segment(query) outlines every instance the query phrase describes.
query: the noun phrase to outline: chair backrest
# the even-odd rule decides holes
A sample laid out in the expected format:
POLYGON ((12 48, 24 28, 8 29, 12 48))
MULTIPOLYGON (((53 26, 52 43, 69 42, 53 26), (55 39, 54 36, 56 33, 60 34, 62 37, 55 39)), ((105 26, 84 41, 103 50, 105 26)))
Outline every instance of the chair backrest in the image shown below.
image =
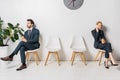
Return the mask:
POLYGON ((56 50, 60 50, 61 48, 60 42, 60 38, 55 36, 51 36, 50 38, 49 36, 48 42, 46 46, 47 49, 50 50, 54 50, 52 51, 56 50))
POLYGON ((72 40, 72 42, 70 48, 74 50, 86 51, 85 42, 84 44, 83 38, 80 34, 79 36, 74 36, 72 40))

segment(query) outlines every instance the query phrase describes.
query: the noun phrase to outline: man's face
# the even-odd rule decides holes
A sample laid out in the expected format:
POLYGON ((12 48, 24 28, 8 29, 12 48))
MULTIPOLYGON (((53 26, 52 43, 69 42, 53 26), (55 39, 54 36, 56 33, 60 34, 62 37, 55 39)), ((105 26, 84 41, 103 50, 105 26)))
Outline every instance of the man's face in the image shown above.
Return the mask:
POLYGON ((27 21, 27 28, 31 28, 33 25, 33 23, 32 25, 30 21, 27 21))
POLYGON ((97 26, 97 28, 101 30, 102 29, 102 25, 103 24, 99 23, 95 26, 97 26))

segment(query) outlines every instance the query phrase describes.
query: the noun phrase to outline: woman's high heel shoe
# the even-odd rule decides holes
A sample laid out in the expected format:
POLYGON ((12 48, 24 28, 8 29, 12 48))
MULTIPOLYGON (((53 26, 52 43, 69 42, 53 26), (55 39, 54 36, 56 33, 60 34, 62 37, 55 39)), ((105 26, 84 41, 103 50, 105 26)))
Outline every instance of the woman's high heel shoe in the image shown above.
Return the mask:
POLYGON ((112 64, 114 63, 110 60, 111 65, 114 66, 118 66, 118 64, 112 64))
POLYGON ((104 60, 104 65, 106 69, 110 69, 109 68, 108 64, 106 67, 106 62, 104 60))

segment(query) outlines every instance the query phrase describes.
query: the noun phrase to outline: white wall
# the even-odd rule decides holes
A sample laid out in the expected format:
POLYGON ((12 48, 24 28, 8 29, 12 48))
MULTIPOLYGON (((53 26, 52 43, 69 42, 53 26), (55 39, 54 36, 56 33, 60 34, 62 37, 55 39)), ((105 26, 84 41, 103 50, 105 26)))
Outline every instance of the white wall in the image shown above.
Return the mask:
MULTIPOLYGON (((114 54, 116 58, 116 59, 120 59, 120 37, 118 36, 120 33, 119 26, 120 28, 120 4, 119 6, 120 0, 84 0, 83 6, 80 9, 76 10, 70 10, 66 8, 63 2, 63 0, 0 0, 0 15, 4 21, 9 22, 15 23, 19 22, 20 23, 22 28, 26 29, 26 19, 28 18, 32 18, 36 23, 37 27, 40 31, 41 35, 41 47, 40 54, 42 59, 44 60, 47 54, 47 50, 45 48, 46 40, 48 36, 52 35, 56 35, 60 37, 62 44, 62 50, 60 54, 61 59, 64 60, 69 60, 71 56, 71 51, 69 47, 72 39, 73 35, 77 34, 81 34, 84 36, 85 42, 87 46, 88 50, 85 54, 86 55, 88 60, 92 60, 96 53, 96 51, 93 47, 93 38, 91 34, 91 30, 95 28, 95 25, 96 21, 100 20, 103 21, 103 22, 107 29, 107 36, 110 41, 111 42, 114 49, 114 54)), ((15 45, 19 42, 14 43, 10 44, 10 53, 12 52, 17 45, 15 45)), ((16 56, 16 58, 19 58, 19 56, 16 56)))

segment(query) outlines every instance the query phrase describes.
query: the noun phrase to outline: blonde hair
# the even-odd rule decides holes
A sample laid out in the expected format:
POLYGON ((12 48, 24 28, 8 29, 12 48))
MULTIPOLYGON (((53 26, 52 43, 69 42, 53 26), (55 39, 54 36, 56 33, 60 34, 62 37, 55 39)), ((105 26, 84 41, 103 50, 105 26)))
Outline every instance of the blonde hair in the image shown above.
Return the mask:
POLYGON ((96 22, 96 25, 100 24, 99 23, 103 25, 104 24, 100 21, 96 22))

